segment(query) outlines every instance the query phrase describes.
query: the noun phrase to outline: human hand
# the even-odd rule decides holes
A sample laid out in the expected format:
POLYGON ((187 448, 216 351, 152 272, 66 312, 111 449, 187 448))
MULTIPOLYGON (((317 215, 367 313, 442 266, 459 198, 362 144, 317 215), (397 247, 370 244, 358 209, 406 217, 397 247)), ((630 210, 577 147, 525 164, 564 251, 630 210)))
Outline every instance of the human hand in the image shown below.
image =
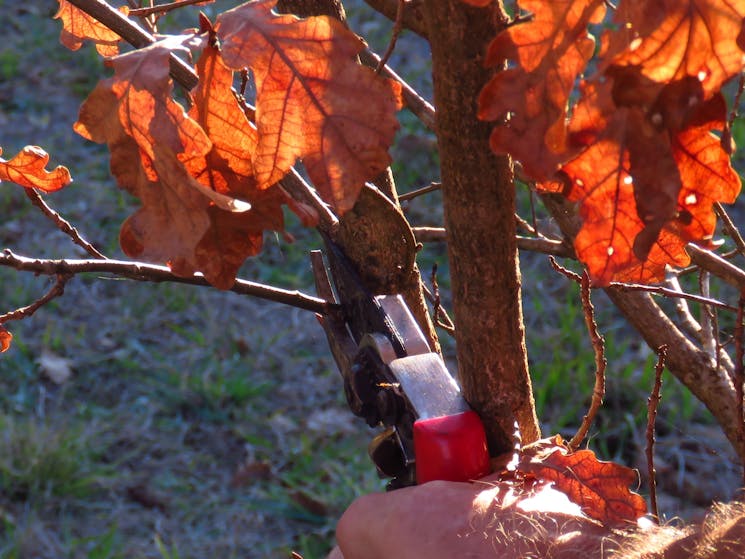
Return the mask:
POLYGON ((529 491, 508 482, 496 482, 492 477, 472 483, 462 483, 437 481, 388 493, 366 495, 356 500, 343 515, 337 526, 338 546, 327 559, 410 559, 495 558, 550 557, 555 558, 602 557, 602 549, 611 549, 610 530, 583 515, 577 506, 569 501, 565 495, 547 486, 529 491))

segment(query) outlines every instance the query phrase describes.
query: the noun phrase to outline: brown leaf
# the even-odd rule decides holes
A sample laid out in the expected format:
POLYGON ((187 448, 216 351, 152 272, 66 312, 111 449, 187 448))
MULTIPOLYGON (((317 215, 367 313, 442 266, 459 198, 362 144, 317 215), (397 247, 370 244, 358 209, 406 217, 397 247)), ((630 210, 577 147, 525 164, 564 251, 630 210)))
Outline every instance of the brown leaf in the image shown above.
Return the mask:
POLYGON ((101 82, 83 105, 75 129, 87 138, 108 144, 111 152, 111 169, 119 184, 142 201, 142 207, 123 224, 120 234, 120 244, 128 256, 167 263, 177 275, 190 275, 200 270, 215 287, 227 289, 233 285, 237 271, 246 258, 260 251, 265 229, 283 230, 282 205, 286 196, 278 189, 258 190, 252 173, 251 154, 256 144, 255 133, 230 90, 232 74, 219 60, 214 49, 208 48, 197 66, 202 81, 194 93, 195 104, 188 116, 171 97, 172 85, 169 77, 168 56, 171 50, 180 46, 182 38, 158 43, 148 48, 112 59, 115 76, 101 82))
POLYGON ((225 62, 233 69, 252 68, 257 85, 256 120, 259 136, 254 165, 259 186, 266 189, 282 178, 298 158, 302 158, 308 174, 324 199, 342 213, 351 208, 364 182, 372 179, 389 165, 390 157, 387 151, 399 126, 394 114, 401 106, 400 85, 380 77, 371 70, 358 64, 355 57, 364 47, 364 43, 339 22, 332 18, 319 16, 301 20, 289 15, 275 16, 271 11, 277 0, 257 0, 219 15, 216 26, 225 62))
POLYGON ((713 96, 727 80, 738 74, 743 69, 743 51, 737 42, 743 31, 743 20, 745 16, 745 3, 728 0, 650 0, 645 2, 622 1, 616 16, 617 29, 604 37, 605 68, 611 65, 638 68, 642 75, 654 82, 662 84, 693 78, 699 82, 706 98, 713 96))
POLYGON ((530 21, 512 26, 498 35, 489 46, 485 63, 490 66, 500 65, 505 57, 515 62, 516 67, 497 73, 481 92, 479 98, 479 119, 494 120, 510 115, 506 124, 495 127, 490 140, 492 150, 499 154, 509 153, 522 163, 524 171, 535 180, 544 180, 550 177, 567 155, 566 122, 568 103, 576 78, 584 69, 594 50, 594 40, 587 32, 587 24, 600 22, 604 14, 604 2, 600 0, 564 0, 549 2, 538 0, 523 0, 519 5, 534 14, 530 21))
POLYGON ((491 4, 493 0, 461 0, 465 3, 476 7, 485 7, 491 4))
MULTIPOLYGON (((83 11, 71 4, 66 0, 59 0, 59 9, 54 19, 61 19, 63 26, 60 37, 61 44, 73 51, 78 50, 86 39, 92 41, 101 56, 108 57, 117 55, 119 51, 118 43, 122 40, 119 35, 83 11)), ((125 5, 119 9, 127 16, 129 10, 125 5)))
POLYGON ((10 347, 13 337, 13 336, 4 326, 0 325, 0 353, 6 352, 10 347))
MULTIPOLYGON (((6 180, 27 188, 37 188, 45 192, 55 192, 73 181, 67 167, 59 166, 49 172, 45 168, 49 161, 49 156, 42 148, 35 146, 27 146, 10 160, 0 159, 0 181, 6 180)), ((2 153, 2 148, 0 148, 0 156, 2 153)))
POLYGON ((621 526, 634 523, 647 512, 646 503, 641 496, 629 490, 629 485, 638 484, 638 473, 633 469, 611 462, 599 461, 591 450, 581 450, 569 453, 559 436, 537 442, 523 449, 517 468, 519 472, 531 474, 540 480, 551 482, 554 488, 566 494, 571 501, 579 505, 584 513, 590 517, 610 526, 621 526))

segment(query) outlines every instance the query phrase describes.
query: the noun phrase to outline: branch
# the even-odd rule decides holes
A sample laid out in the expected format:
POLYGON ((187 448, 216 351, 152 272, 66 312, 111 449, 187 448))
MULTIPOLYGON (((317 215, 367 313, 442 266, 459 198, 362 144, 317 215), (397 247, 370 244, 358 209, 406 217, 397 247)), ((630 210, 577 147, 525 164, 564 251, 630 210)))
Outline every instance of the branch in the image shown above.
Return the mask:
POLYGON ((440 182, 431 182, 429 186, 422 187, 413 191, 402 194, 399 195, 399 201, 406 201, 411 200, 417 197, 422 195, 440 190, 442 186, 440 182))
MULTIPOLYGON (((409 0, 404 5, 402 20, 402 26, 407 29, 426 39, 427 35, 426 25, 422 11, 422 6, 423 2, 420 0, 409 0)), ((364 0, 368 5, 392 21, 395 21, 398 9, 399 0, 364 0)))
POLYGON ((665 344, 657 349, 658 359, 655 368, 655 379, 652 392, 648 400, 648 412, 646 434, 646 453, 650 490, 650 506, 652 515, 655 522, 659 525, 659 513, 657 504, 656 483, 656 474, 654 463, 655 425, 658 406, 661 398, 660 393, 662 381, 662 374, 664 369, 668 348, 665 344))
MULTIPOLYGON (((399 82, 402 88, 402 94, 406 108, 420 120, 428 130, 435 131, 435 107, 425 99, 411 86, 391 68, 385 64, 382 69, 382 75, 399 82)), ((365 49, 360 54, 360 60, 365 64, 371 67, 375 68, 379 66, 381 61, 380 57, 369 49, 365 49)))
MULTIPOLYGON (((517 240, 517 245, 519 249, 563 257, 567 257, 574 258, 574 253, 563 242, 544 238, 534 238, 530 237, 516 236, 517 240)), ((418 242, 447 242, 447 233, 445 228, 437 227, 413 227, 412 229, 418 242)))
POLYGON ((64 292, 65 283, 73 276, 69 274, 57 274, 56 282, 49 291, 30 305, 15 310, 4 314, 0 316, 0 325, 12 320, 20 320, 31 316, 40 308, 48 303, 55 298, 61 296, 64 292))
POLYGON ((720 256, 710 251, 704 249, 696 245, 690 243, 686 246, 686 250, 695 264, 711 273, 739 290, 745 289, 745 271, 732 264, 720 256))
POLYGON ((57 227, 61 231, 70 237, 74 243, 81 247, 94 258, 105 259, 108 258, 99 251, 89 242, 82 237, 74 226, 66 220, 60 216, 58 212, 49 206, 35 189, 28 188, 24 188, 24 192, 34 205, 40 209, 57 227))
MULTIPOLYGON (((115 260, 35 259, 17 255, 6 248, 0 256, 0 265, 23 271, 46 275, 74 275, 87 272, 111 274, 140 281, 158 282, 171 282, 202 286, 211 286, 201 273, 186 277, 175 276, 168 267, 136 262, 115 260)), ((325 300, 304 294, 298 291, 290 291, 245 280, 237 280, 230 290, 236 293, 257 297, 321 314, 326 314, 337 306, 325 300)))
POLYGON ((204 0, 175 0, 175 1, 165 4, 158 5, 150 7, 130 9, 129 12, 130 16, 139 17, 146 17, 155 14, 164 14, 173 10, 202 2, 204 0))
MULTIPOLYGON (((126 41, 136 48, 145 48, 156 41, 155 37, 123 14, 109 5, 104 0, 69 0, 71 4, 77 7, 119 35, 126 41)), ((176 81, 188 90, 194 89, 198 82, 198 77, 190 66, 172 54, 170 58, 171 74, 176 81)))
POLYGON ((725 230, 733 240, 738 250, 741 254, 745 255, 745 241, 741 235, 737 227, 734 223, 720 202, 715 202, 713 207, 716 214, 722 221, 725 230))
POLYGON ((582 441, 586 436, 603 401, 605 393, 605 372, 607 364, 604 351, 605 347, 604 339, 600 334, 594 316, 594 308, 591 300, 589 276, 585 270, 580 281, 581 299, 586 323, 594 351, 596 368, 594 385, 591 403, 587 413, 583 418, 579 429, 568 445, 572 449, 577 449, 582 441))
POLYGON ((397 0, 398 2, 396 15, 388 46, 376 68, 376 72, 380 73, 387 63, 393 53, 399 36, 402 30, 403 16, 407 0, 397 0))

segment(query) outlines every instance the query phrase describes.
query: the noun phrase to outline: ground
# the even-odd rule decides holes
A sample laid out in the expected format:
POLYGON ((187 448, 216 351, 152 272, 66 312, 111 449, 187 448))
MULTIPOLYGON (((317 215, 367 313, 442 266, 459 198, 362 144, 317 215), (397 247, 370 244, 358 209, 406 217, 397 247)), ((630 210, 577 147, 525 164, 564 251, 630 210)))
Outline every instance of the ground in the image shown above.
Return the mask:
MULTIPOLYGON (((88 275, 69 282, 64 296, 25 321, 7 324, 15 336, 13 347, 0 358, 0 558, 122 558, 287 557, 293 548, 309 559, 323 556, 331 543, 335 521, 354 496, 383 487, 365 453, 371 433, 345 406, 340 380, 320 329, 311 313, 215 290, 164 284, 153 285, 88 275)), ((117 228, 138 202, 117 190, 109 175, 105 150, 72 134, 79 104, 95 84, 102 65, 90 46, 72 54, 57 43, 60 23, 51 20, 58 2, 0 0, 5 37, 0 48, 0 145, 8 157, 27 144, 39 144, 73 172, 75 184, 47 199, 108 255, 118 258, 117 228)), ((545 433, 571 433, 581 418, 592 390, 593 354, 583 327, 575 286, 551 272, 542 256, 523 254, 522 265, 528 340, 539 411, 545 433)), ((737 482, 737 468, 724 438, 703 409, 671 379, 666 381, 660 413, 659 458, 663 514, 693 516, 713 499, 729 499, 737 482)), ((591 446, 602 456, 643 467, 645 398, 651 387, 652 355, 602 298, 597 299, 600 327, 608 339, 609 391, 604 410, 592 434, 591 446)), ((0 184, 0 244, 22 254, 41 257, 83 257, 82 253, 30 204, 19 187, 0 184)), ((295 244, 268 234, 265 253, 242 268, 241 277, 312 292, 307 250, 320 246, 318 236, 292 223, 295 244)), ((407 164, 393 166, 401 191, 407 191, 437 179, 433 139, 405 112, 394 155, 407 164)), ((48 279, 1 269, 0 313, 31 303, 50 286, 48 279)), ((426 44, 405 34, 391 63, 428 96, 429 92, 426 44)), ((347 2, 352 27, 381 52, 390 34, 390 22, 374 17, 361 1, 347 2)), ((408 203, 408 215, 415 224, 440 225, 437 194, 408 203)), ((426 271, 437 261, 447 306, 447 269, 444 247, 433 244, 423 251, 420 264, 426 271)), ((452 367, 452 342, 444 335, 446 355, 452 367)), ((239 3, 219 0, 213 10, 228 8, 239 3)), ((520 193, 524 211, 529 212, 527 191, 520 193)))

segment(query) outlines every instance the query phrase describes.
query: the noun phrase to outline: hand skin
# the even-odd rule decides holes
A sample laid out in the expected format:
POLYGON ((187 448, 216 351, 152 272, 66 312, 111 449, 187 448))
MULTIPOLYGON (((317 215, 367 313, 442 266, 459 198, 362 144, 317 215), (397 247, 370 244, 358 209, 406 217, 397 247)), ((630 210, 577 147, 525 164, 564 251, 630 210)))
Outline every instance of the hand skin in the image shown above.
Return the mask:
POLYGON ((602 557, 615 547, 612 532, 582 515, 577 506, 569 502, 565 495, 548 487, 529 495, 506 483, 495 483, 488 478, 474 483, 432 482, 383 494, 366 495, 356 500, 343 515, 337 526, 337 546, 327 559, 450 559, 513 558, 550 557, 556 559, 576 559, 580 557, 602 557))

